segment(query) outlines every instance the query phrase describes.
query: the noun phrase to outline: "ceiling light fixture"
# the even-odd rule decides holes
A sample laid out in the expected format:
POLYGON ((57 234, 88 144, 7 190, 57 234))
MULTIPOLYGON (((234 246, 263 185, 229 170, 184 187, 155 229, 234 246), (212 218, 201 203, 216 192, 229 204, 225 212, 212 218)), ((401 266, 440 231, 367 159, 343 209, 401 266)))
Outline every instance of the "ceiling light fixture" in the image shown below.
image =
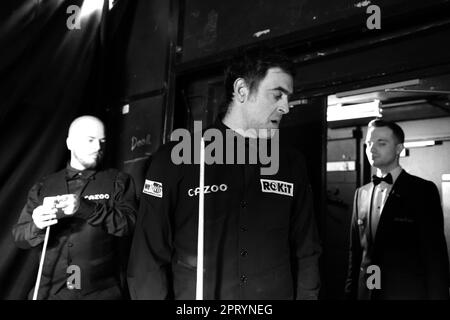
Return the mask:
POLYGON ((343 105, 339 104, 335 105, 329 105, 327 109, 327 120, 328 122, 362 118, 381 117, 382 115, 381 104, 380 100, 377 99, 373 101, 366 103, 347 105, 343 105))

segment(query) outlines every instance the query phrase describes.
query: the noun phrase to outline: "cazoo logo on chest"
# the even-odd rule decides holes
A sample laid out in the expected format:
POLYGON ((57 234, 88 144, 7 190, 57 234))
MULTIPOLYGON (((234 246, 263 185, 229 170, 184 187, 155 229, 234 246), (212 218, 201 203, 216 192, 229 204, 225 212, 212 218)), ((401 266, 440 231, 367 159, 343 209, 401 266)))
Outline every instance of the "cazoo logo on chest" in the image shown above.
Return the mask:
POLYGON ((108 199, 110 198, 109 194, 96 194, 92 195, 85 195, 84 198, 88 200, 101 200, 108 199))
MULTIPOLYGON (((204 186, 204 194, 219 192, 219 191, 223 192, 227 190, 228 188, 229 187, 225 184, 221 184, 219 185, 208 185, 204 186)), ((188 190, 188 195, 191 197, 198 195, 200 192, 200 187, 196 187, 198 188, 188 190)))

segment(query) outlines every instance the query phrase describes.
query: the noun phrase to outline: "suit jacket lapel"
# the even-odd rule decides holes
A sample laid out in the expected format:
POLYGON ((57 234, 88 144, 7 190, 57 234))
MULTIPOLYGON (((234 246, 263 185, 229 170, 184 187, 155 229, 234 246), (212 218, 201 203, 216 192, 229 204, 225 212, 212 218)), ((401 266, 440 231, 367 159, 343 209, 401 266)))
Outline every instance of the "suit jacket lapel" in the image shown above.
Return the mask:
POLYGON ((370 232, 370 214, 372 195, 374 187, 373 183, 363 186, 359 191, 358 217, 358 225, 362 225, 364 228, 361 230, 360 228, 360 235, 363 247, 364 246, 370 247, 372 243, 370 232))
POLYGON ((392 187, 388 197, 382 211, 378 224, 377 231, 375 236, 375 240, 378 238, 383 229, 383 225, 388 221, 395 212, 398 205, 401 197, 401 193, 405 190, 405 185, 407 185, 407 178, 408 174, 404 169, 400 174, 392 187))

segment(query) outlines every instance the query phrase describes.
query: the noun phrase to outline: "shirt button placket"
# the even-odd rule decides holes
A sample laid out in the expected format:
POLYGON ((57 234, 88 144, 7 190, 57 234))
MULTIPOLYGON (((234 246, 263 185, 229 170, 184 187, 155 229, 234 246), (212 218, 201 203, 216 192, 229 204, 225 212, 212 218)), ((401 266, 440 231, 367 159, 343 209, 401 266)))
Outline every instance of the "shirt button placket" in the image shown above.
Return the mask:
MULTIPOLYGON (((244 248, 246 248, 246 239, 248 236, 247 231, 248 233, 247 221, 248 217, 247 216, 248 203, 246 199, 242 199, 239 204, 240 208, 240 216, 239 218, 240 222, 239 229, 240 233, 239 240, 239 245, 242 247, 238 254, 240 255, 239 260, 239 266, 240 264, 239 271, 240 271, 239 284, 242 289, 247 286, 248 276, 246 275, 247 269, 247 261, 246 257, 248 256, 248 251, 244 248)), ((245 294, 241 291, 241 297, 245 294)))

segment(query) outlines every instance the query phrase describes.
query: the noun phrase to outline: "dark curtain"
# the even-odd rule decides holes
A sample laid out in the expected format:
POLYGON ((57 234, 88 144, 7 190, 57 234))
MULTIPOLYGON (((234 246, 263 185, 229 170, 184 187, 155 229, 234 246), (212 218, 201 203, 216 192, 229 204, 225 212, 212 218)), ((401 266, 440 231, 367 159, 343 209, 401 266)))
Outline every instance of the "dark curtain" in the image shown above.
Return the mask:
POLYGON ((65 144, 69 124, 76 117, 83 114, 93 114, 104 118, 108 100, 107 95, 108 85, 105 64, 106 49, 105 44, 105 23, 108 10, 108 0, 86 0, 85 3, 92 2, 97 9, 81 19, 80 29, 69 30, 66 23, 71 14, 66 12, 70 5, 84 6, 83 0, 1 0, 0 5, 0 186, 0 280, 0 299, 24 299, 34 284, 38 265, 38 257, 34 250, 20 250, 15 247, 11 233, 11 228, 16 222, 26 199, 28 190, 39 178, 62 168, 70 157, 65 144))

